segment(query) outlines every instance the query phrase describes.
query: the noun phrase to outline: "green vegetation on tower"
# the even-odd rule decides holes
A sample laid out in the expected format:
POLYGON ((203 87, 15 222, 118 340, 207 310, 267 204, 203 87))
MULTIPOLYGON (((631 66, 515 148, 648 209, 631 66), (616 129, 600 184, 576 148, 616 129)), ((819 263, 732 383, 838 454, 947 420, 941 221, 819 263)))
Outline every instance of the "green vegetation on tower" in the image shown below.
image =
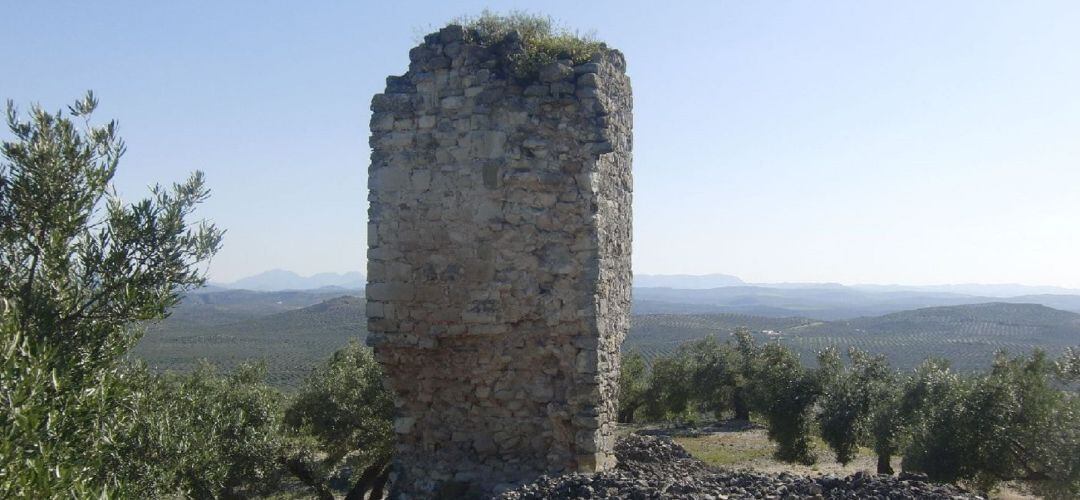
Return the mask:
POLYGON ((541 67, 562 60, 570 61, 573 66, 589 62, 593 56, 607 50, 607 46, 589 34, 582 34, 563 27, 550 17, 515 11, 502 15, 486 10, 476 17, 462 17, 454 20, 450 25, 459 25, 465 28, 465 40, 486 47, 505 46, 508 66, 511 76, 522 82, 535 81, 541 67), (518 44, 520 50, 514 50, 512 46, 518 44))

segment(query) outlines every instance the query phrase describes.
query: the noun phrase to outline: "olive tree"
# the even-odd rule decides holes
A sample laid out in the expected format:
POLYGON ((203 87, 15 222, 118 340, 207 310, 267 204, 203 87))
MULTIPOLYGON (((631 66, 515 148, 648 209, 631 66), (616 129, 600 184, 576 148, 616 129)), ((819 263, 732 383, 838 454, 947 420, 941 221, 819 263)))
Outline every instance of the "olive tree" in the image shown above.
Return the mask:
POLYGON ((755 368, 759 350, 748 328, 740 327, 735 330, 733 334, 737 365, 731 374, 732 392, 732 406, 735 420, 750 421, 751 399, 750 392, 751 382, 755 377, 755 368))
POLYGON ((645 418, 651 421, 658 421, 668 419, 683 419, 689 416, 695 388, 691 384, 689 359, 684 355, 677 354, 656 359, 651 368, 648 385, 644 392, 645 401, 642 411, 645 418))
POLYGON ((140 338, 139 322, 163 318, 185 291, 204 284, 204 264, 219 250, 222 232, 211 224, 193 221, 193 210, 210 195, 200 172, 169 188, 154 186, 148 198, 126 204, 111 186, 125 148, 114 121, 96 127, 89 121, 98 101, 90 93, 63 112, 50 113, 35 105, 24 118, 9 100, 6 119, 11 138, 0 143, 0 348, 4 353, 0 379, 0 453, 0 496, 48 497, 72 491, 78 496, 120 488, 116 479, 101 467, 119 436, 114 435, 125 391, 116 374, 121 358, 140 338))
POLYGON ((803 367, 797 354, 787 347, 774 343, 769 343, 760 347, 754 361, 755 379, 750 383, 754 409, 765 417, 769 439, 777 443, 776 459, 810 465, 816 461, 810 440, 813 420, 813 406, 820 393, 820 382, 814 372, 803 367))
POLYGON ((346 499, 378 498, 385 483, 394 442, 392 427, 393 397, 384 385, 381 369, 370 350, 353 340, 345 347, 334 353, 330 359, 312 372, 285 413, 285 423, 292 432, 292 445, 285 451, 281 460, 287 469, 322 498, 334 498, 329 485, 332 474, 343 465, 361 473, 353 476, 346 499))
POLYGON ((1029 482, 1043 494, 1072 499, 1080 492, 1080 408, 1074 396, 1053 386, 1055 369, 1044 353, 1037 351, 1030 356, 1010 358, 1003 353, 998 354, 990 371, 983 375, 960 377, 938 369, 924 369, 905 393, 906 402, 914 407, 918 417, 913 420, 912 440, 904 452, 904 468, 927 473, 933 479, 943 481, 967 481, 983 491, 991 491, 999 481, 1018 480, 1029 482))
POLYGON ((637 411, 645 402, 645 393, 648 387, 647 369, 644 357, 639 351, 635 350, 622 356, 619 377, 617 421, 621 423, 630 423, 634 421, 634 416, 637 411))
POLYGON ((154 374, 140 364, 128 367, 123 375, 129 379, 131 390, 122 427, 123 438, 116 444, 117 451, 108 466, 121 481, 127 496, 142 498, 176 497, 203 498, 245 498, 272 493, 277 487, 283 472, 278 460, 282 446, 282 394, 265 383, 266 365, 245 363, 228 374, 219 374, 215 367, 203 362, 193 372, 181 374, 154 374))
POLYGON ((1059 381, 1065 384, 1075 384, 1080 382, 1080 346, 1075 347, 1070 347, 1066 348, 1055 364, 1056 375, 1059 381))
POLYGON ((710 335, 700 340, 684 344, 680 349, 682 355, 688 357, 690 385, 695 389, 690 394, 698 409, 713 413, 717 418, 734 408, 733 399, 736 392, 736 381, 740 364, 736 350, 728 343, 719 342, 715 337, 710 335))
POLYGON ((818 405, 818 419, 821 437, 835 454, 837 461, 845 465, 856 457, 859 446, 872 444, 878 455, 877 473, 892 473, 890 462, 895 450, 895 434, 898 429, 898 421, 894 417, 897 398, 897 376, 882 355, 871 355, 855 348, 848 348, 849 365, 844 365, 835 349, 826 350, 819 355, 819 376, 822 392, 818 405))
POLYGON ((712 335, 683 344, 671 355, 658 358, 654 363, 646 385, 639 398, 631 399, 633 403, 644 407, 643 416, 652 420, 674 417, 678 418, 689 417, 705 411, 719 417, 730 411, 736 419, 749 420, 750 402, 750 381, 754 378, 755 362, 758 350, 748 330, 738 328, 735 333, 737 342, 722 342, 712 335))

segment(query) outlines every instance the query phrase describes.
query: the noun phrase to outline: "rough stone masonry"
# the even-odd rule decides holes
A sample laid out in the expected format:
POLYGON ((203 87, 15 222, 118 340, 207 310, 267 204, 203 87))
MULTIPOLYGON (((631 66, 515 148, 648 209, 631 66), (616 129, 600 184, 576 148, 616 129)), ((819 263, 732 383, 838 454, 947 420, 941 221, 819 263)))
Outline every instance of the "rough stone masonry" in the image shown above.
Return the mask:
POLYGON ((367 310, 370 342, 395 394, 397 446, 395 473, 401 496, 424 497, 455 491, 489 492, 548 473, 603 470, 614 466, 613 441, 620 345, 628 329, 631 287, 632 98, 623 55, 605 48, 586 63, 556 62, 540 68, 538 76, 525 83, 509 75, 506 62, 526 50, 514 33, 498 44, 478 45, 461 26, 450 25, 411 50, 408 73, 387 78, 386 91, 372 98, 367 310))

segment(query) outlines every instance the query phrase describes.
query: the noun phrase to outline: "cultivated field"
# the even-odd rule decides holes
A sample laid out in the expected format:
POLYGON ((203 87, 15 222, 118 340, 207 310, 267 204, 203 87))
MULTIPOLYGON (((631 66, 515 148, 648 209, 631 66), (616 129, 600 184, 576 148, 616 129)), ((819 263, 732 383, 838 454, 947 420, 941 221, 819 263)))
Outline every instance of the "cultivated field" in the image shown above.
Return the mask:
MULTIPOLYGON (((815 352, 832 345, 844 349, 848 346, 886 355, 894 367, 907 371, 931 355, 950 359, 957 370, 976 370, 988 367, 995 351, 1004 348, 1017 355, 1039 347, 1055 355, 1067 346, 1080 344, 1080 315, 1038 305, 993 303, 929 308, 851 320, 828 322, 803 318, 775 318, 738 314, 651 314, 634 316, 624 350, 637 350, 650 359, 673 352, 681 343, 711 335, 724 339, 739 326, 751 329, 760 342, 782 342, 799 352, 804 362, 813 363, 815 352)), ((353 339, 365 338, 364 299, 338 291, 300 292, 271 292, 230 291, 195 294, 187 299, 168 320, 151 326, 134 353, 159 370, 188 371, 202 358, 227 370, 245 360, 266 360, 271 383, 287 389, 298 385, 313 366, 353 339)))

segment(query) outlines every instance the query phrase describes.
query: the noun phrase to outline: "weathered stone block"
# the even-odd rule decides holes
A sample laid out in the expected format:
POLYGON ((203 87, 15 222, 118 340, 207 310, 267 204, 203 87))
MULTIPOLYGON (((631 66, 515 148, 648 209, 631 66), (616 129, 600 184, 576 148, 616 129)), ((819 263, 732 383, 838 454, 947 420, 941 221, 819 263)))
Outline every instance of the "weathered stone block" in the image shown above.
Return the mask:
POLYGON ((573 68, 560 62, 556 62, 543 66, 539 71, 539 78, 541 81, 550 83, 559 81, 568 78, 574 74, 573 68))

